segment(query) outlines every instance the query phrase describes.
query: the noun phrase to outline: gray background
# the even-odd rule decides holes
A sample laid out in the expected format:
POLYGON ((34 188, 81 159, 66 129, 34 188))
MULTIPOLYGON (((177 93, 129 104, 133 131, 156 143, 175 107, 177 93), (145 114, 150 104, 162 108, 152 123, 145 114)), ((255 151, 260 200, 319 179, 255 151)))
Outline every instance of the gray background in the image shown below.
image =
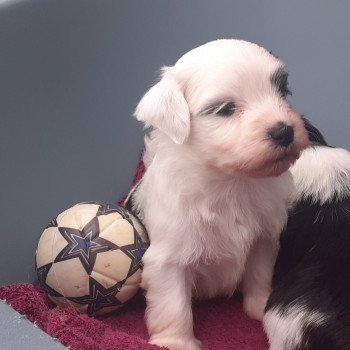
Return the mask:
POLYGON ((142 127, 130 117, 141 96, 156 78, 158 67, 175 63, 176 59, 190 49, 213 39, 235 37, 256 42, 272 51, 286 62, 290 75, 290 83, 293 93, 291 103, 320 128, 330 143, 350 149, 348 126, 350 72, 349 64, 350 48, 350 1, 280 1, 243 0, 239 1, 177 0, 120 1, 112 0, 0 0, 0 203, 1 225, 0 262, 0 284, 34 280, 33 257, 37 242, 43 228, 51 218, 64 209, 80 201, 98 200, 115 202, 125 194, 129 188, 142 146, 142 127))

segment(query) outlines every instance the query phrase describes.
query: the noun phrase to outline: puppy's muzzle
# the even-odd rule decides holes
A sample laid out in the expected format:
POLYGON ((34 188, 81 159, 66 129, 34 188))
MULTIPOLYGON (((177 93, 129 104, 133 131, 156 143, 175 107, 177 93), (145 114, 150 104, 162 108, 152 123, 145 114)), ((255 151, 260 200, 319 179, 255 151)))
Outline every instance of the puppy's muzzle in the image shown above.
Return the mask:
POLYGON ((277 146, 288 147, 294 140, 294 131, 293 127, 288 125, 283 122, 278 122, 274 127, 268 130, 268 134, 270 138, 277 146))

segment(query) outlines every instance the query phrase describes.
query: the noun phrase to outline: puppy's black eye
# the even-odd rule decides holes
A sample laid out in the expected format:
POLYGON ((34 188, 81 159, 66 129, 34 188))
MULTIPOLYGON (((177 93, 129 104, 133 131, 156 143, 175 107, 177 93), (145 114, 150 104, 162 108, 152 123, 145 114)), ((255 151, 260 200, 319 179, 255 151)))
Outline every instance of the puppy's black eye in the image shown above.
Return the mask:
POLYGON ((203 109, 200 113, 200 115, 208 115, 215 114, 221 117, 229 117, 235 112, 236 108, 235 104, 233 102, 229 101, 230 102, 219 102, 209 105, 203 109))
POLYGON ((234 112, 236 108, 234 103, 232 102, 226 102, 228 103, 223 103, 223 104, 219 106, 215 112, 217 115, 225 117, 231 116, 234 112))

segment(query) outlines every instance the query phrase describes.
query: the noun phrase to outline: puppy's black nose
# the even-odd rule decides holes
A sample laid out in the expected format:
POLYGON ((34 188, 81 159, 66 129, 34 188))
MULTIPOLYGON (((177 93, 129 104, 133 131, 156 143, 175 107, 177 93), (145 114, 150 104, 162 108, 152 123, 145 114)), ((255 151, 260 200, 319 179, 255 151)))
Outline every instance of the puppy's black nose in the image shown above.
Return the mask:
POLYGON ((268 134, 273 141, 275 143, 280 146, 286 147, 290 145, 293 142, 294 138, 294 131, 293 127, 288 125, 283 122, 278 122, 275 127, 272 128, 268 130, 268 134))

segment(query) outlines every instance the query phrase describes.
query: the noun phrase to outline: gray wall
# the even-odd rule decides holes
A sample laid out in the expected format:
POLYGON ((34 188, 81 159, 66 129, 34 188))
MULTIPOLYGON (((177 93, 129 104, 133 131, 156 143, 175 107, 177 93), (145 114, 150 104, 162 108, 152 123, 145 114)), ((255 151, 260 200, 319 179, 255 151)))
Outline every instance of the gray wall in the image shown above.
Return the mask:
POLYGON ((290 75, 290 82, 293 93, 291 100, 296 109, 303 113, 323 131, 328 141, 350 149, 348 111, 350 107, 349 91, 350 81, 349 57, 350 53, 350 1, 314 1, 249 0, 233 1, 185 0, 181 1, 151 0, 21 0, 0 0, 0 211, 1 215, 0 284, 33 280, 33 257, 37 241, 43 228, 50 219, 65 208, 77 202, 89 200, 115 201, 127 193, 142 145, 142 128, 130 116, 139 98, 156 78, 156 72, 161 65, 172 64, 186 51, 207 41, 218 38, 233 37, 254 41, 271 50, 286 62, 290 75))

